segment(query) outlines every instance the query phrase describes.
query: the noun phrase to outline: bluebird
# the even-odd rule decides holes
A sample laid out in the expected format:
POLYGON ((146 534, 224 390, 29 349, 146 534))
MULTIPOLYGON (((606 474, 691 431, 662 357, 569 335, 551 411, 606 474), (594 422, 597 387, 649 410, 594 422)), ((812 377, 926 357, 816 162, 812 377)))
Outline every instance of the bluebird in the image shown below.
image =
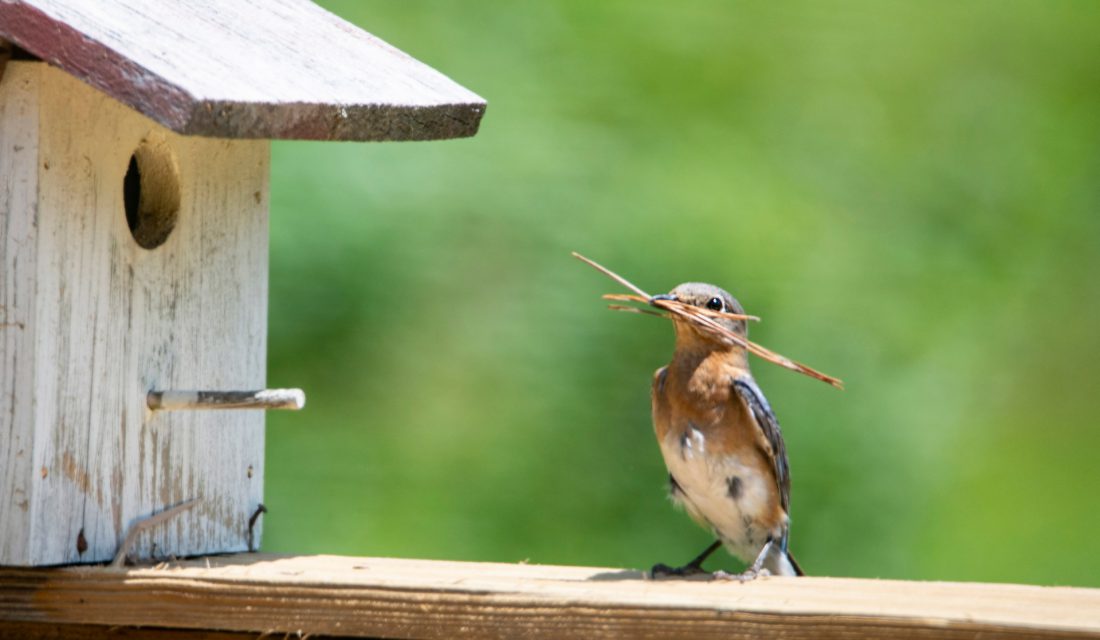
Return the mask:
MULTIPOLYGON (((720 545, 750 566, 744 573, 733 576, 720 571, 715 576, 751 579, 761 575, 804 576, 788 549, 790 476, 787 455, 780 427, 771 407, 750 373, 747 350, 701 331, 688 320, 673 315, 676 339, 672 361, 655 372, 652 385, 652 411, 656 437, 669 474, 670 495, 698 524, 713 532, 718 539, 688 564, 675 568, 660 563, 652 568, 652 577, 705 573, 701 565, 720 545)), ((741 304, 726 291, 711 284, 685 283, 651 300, 672 300, 718 312, 745 314, 741 304)), ((747 339, 746 320, 711 316, 737 335, 747 339)))

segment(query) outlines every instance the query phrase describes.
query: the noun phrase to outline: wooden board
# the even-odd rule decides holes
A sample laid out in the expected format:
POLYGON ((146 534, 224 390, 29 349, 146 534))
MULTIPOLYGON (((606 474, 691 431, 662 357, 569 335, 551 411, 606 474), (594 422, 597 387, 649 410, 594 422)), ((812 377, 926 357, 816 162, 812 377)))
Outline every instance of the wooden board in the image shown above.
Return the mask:
POLYGON ((178 503, 197 498, 203 502, 162 528, 140 535, 135 551, 143 557, 247 550, 248 518, 263 497, 264 414, 260 411, 152 412, 145 402, 149 389, 254 389, 265 388, 268 251, 268 142, 204 139, 176 135, 61 71, 42 62, 11 61, 0 84, 0 164, 0 200, 0 383, 0 564, 52 564, 109 560, 133 523, 178 503), (144 143, 169 150, 180 193, 178 222, 164 244, 150 251, 137 245, 130 232, 124 210, 124 178, 133 152, 144 143))
POLYGON ((243 555, 195 560, 158 568, 0 569, 0 621, 57 625, 91 625, 269 633, 401 638, 502 637, 548 638, 671 637, 718 638, 761 637, 809 638, 916 637, 959 638, 1069 638, 1100 637, 1100 589, 820 578, 765 578, 750 583, 644 580, 639 572, 610 569, 321 556, 243 555))
POLYGON ((37 74, 18 70, 22 63, 11 62, 0 86, 0 563, 28 557, 30 544, 31 502, 35 486, 33 463, 33 404, 27 400, 32 397, 35 373, 31 354, 33 350, 34 284, 37 255, 35 212, 37 207, 39 110, 37 74))
POLYGON ((474 135, 486 106, 482 99, 436 71, 382 41, 305 0, 95 0, 5 0, 0 3, 0 36, 70 73, 180 134, 233 138, 288 138, 330 140, 425 140, 474 135))

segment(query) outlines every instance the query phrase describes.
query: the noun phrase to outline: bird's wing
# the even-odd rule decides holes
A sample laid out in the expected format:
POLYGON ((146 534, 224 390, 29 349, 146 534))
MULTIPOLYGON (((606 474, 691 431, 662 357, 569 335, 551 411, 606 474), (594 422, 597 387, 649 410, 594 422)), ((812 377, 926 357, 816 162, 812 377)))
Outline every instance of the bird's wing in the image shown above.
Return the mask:
POLYGON ((667 400, 664 391, 667 374, 667 367, 662 367, 654 373, 651 388, 651 407, 653 422, 658 441, 661 441, 665 436, 670 425, 667 408, 667 400))
POLYGON ((784 511, 789 511, 790 479, 786 449, 778 421, 759 387, 751 377, 741 376, 733 379, 733 385, 737 393, 747 406, 763 436, 767 447, 765 452, 771 459, 776 479, 780 490, 781 504, 784 511))

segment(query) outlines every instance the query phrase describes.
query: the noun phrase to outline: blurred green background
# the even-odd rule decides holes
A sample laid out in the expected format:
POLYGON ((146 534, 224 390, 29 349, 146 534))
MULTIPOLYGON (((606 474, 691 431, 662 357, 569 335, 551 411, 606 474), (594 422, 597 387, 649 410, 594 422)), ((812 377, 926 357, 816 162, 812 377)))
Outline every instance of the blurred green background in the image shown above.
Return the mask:
MULTIPOLYGON (((1100 428, 1100 2, 668 2, 607 1, 481 2, 345 0, 324 5, 455 79, 490 101, 480 134, 467 140, 400 144, 277 143, 273 150, 270 384, 305 387, 310 405, 300 414, 271 414, 268 429, 265 550, 633 567, 687 561, 711 539, 667 502, 663 466, 651 431, 648 396, 651 373, 671 355, 672 330, 663 320, 607 312, 598 295, 620 289, 568 255, 578 249, 655 292, 689 279, 711 281, 730 289, 762 322, 752 329, 756 341, 846 380, 844 392, 757 360, 754 370, 785 428, 792 469, 792 550, 811 574, 1100 585, 1100 428)), ((729 555, 716 555, 711 567, 739 568, 729 555)))

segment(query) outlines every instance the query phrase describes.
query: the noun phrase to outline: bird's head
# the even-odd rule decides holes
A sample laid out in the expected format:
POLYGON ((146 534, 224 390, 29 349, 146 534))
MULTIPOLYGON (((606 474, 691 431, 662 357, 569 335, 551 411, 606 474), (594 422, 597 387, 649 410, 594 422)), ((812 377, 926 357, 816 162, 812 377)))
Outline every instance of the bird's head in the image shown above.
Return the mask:
MULTIPOLYGON (((654 300, 671 300, 719 313, 745 314, 744 308, 728 291, 711 284, 690 282, 678 285, 667 294, 652 296, 654 300)), ((703 331, 693 323, 674 315, 673 320, 677 335, 678 342, 694 341, 717 342, 717 339, 703 331)), ((747 321, 742 319, 712 317, 713 320, 741 337, 747 337, 747 321)))

